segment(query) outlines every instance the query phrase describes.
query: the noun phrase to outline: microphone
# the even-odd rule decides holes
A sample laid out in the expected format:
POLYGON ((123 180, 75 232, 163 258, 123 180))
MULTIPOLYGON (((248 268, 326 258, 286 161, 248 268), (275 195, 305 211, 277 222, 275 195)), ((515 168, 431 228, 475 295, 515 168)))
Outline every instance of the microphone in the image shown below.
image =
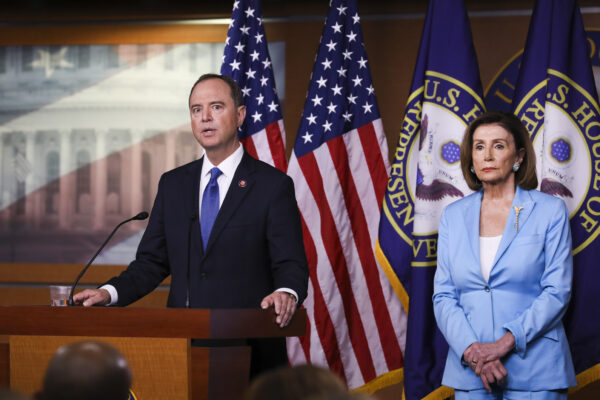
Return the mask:
POLYGON ((144 220, 148 218, 149 214, 145 210, 132 217, 119 223, 110 234, 94 255, 84 268, 82 270, 77 277, 71 288, 71 289, 67 305, 72 306, 74 305, 73 297, 74 291, 79 281, 84 274, 101 251, 116 232, 121 226, 131 221, 136 220, 144 220))

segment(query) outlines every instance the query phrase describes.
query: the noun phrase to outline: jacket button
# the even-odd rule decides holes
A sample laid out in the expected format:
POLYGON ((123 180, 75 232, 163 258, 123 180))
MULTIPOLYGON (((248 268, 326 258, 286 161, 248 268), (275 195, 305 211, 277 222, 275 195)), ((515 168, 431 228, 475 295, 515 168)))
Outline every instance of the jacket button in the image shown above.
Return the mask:
POLYGON ((486 292, 490 292, 490 287, 489 286, 485 286, 484 289, 486 292))

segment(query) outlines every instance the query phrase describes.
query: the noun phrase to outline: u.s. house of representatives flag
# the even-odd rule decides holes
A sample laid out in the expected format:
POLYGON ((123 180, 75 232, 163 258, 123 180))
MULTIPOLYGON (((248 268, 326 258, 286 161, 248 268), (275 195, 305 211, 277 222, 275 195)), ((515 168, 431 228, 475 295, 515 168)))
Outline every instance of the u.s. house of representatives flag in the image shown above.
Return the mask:
POLYGON ((412 84, 384 202, 379 233, 378 256, 408 312, 408 327, 405 357, 404 386, 406 399, 437 398, 447 397, 453 392, 448 388, 440 388, 448 347, 434 320, 432 298, 437 249, 437 231, 442 209, 448 204, 472 192, 463 180, 460 165, 460 145, 466 126, 484 110, 478 65, 473 46, 469 22, 462 0, 431 0, 427 14, 412 84))
POLYGON ((275 86, 275 81, 267 44, 264 27, 262 23, 260 0, 241 0, 234 2, 232 16, 224 51, 221 73, 232 77, 242 89, 244 102, 247 108, 246 118, 239 131, 239 136, 245 148, 251 155, 276 167, 283 171, 287 169, 287 161, 285 155, 285 133, 283 125, 282 114, 275 86))
POLYGON ((388 176, 387 147, 369 70, 369 64, 363 43, 360 21, 355 0, 332 0, 319 47, 302 117, 288 171, 295 184, 297 200, 302 215, 304 240, 310 270, 309 295, 304 304, 309 317, 308 335, 301 339, 292 339, 287 343, 291 363, 307 362, 326 366, 345 379, 350 388, 361 388, 370 391, 401 381, 406 315, 384 272, 378 266, 375 256, 375 247, 381 204, 388 176))
POLYGON ((537 157, 538 177, 541 191, 558 196, 564 200, 570 213, 573 244, 574 266, 574 279, 571 303, 564 320, 580 387, 600 378, 600 319, 598 315, 600 300, 598 296, 600 245, 597 237, 600 232, 600 114, 592 70, 588 56, 588 47, 579 8, 574 0, 553 1, 537 1, 533 14, 512 105, 515 113, 529 130, 537 157))

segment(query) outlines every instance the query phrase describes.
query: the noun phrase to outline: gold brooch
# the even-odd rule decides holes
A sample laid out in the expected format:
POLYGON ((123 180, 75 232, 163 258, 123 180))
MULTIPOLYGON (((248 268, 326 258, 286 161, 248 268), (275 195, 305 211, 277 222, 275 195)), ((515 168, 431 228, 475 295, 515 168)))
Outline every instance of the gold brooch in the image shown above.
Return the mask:
POLYGON ((514 208, 516 216, 515 227, 516 227, 516 231, 518 232, 519 224, 519 217, 520 213, 523 208, 524 207, 519 207, 515 206, 512 208, 514 208))

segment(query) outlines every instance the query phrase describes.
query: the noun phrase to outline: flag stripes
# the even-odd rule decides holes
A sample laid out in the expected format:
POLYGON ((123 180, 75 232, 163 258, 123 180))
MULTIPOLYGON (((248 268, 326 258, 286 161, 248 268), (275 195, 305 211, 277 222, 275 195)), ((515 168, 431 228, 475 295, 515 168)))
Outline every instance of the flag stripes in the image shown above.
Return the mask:
MULTIPOLYGON (((373 250, 377 235, 377 224, 370 224, 366 221, 379 219, 379 209, 387 178, 385 163, 376 133, 382 129, 380 120, 368 124, 355 131, 328 141, 327 145, 290 162, 290 171, 301 170, 301 176, 292 175, 297 186, 307 185, 309 190, 297 198, 302 215, 311 221, 310 228, 306 226, 304 232, 306 252, 310 265, 316 265, 316 274, 311 267, 312 304, 306 304, 310 319, 315 321, 315 327, 310 328, 317 333, 330 368, 346 377, 349 384, 354 383, 359 386, 391 370, 402 367, 401 346, 395 332, 401 328, 400 308, 375 307, 376 304, 385 304, 390 296, 395 296, 393 290, 384 291, 384 285, 389 284, 385 275, 377 265, 373 250), (361 242, 369 242, 371 247, 360 246, 361 242), (322 175, 321 171, 336 171, 322 175), (355 364, 360 369, 355 371, 355 364), (379 180, 373 183, 372 178, 379 180), (379 340, 368 340, 375 337, 379 340)), ((305 358, 314 362, 310 355, 305 358)))

